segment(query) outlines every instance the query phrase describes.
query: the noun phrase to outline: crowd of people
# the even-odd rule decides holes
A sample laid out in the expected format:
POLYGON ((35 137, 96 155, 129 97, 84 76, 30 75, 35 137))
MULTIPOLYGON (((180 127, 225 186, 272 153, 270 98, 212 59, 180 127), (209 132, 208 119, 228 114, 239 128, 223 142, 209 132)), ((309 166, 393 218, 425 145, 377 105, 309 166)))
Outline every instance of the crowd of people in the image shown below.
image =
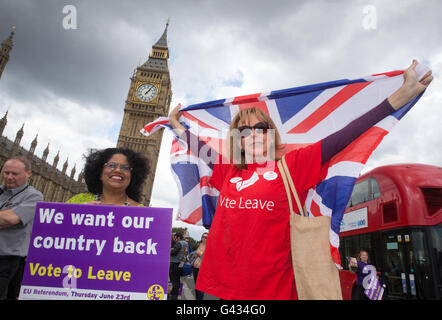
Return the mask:
MULTIPOLYGON (((275 179, 279 175, 257 181, 249 188, 237 190, 235 183, 225 183, 239 177, 244 180, 248 180, 257 169, 280 159, 281 143, 277 129, 270 116, 256 107, 239 111, 231 123, 229 137, 234 137, 234 130, 241 132, 238 140, 229 139, 231 147, 239 150, 239 161, 232 160, 228 163, 215 163, 209 183, 220 191, 220 197, 230 198, 230 207, 218 204, 208 240, 208 233, 204 233, 198 246, 192 253, 182 234, 178 232, 173 235, 170 256, 169 274, 172 288, 168 296, 172 300, 178 297, 180 280, 186 260, 191 264, 196 285, 195 297, 199 300, 204 298, 204 292, 223 299, 297 299, 295 282, 290 255, 288 201, 281 178, 275 179), (231 203, 234 199, 238 204, 242 198, 252 199, 256 198, 272 200, 271 215, 256 209, 254 214, 245 214, 231 203), (268 135, 272 131, 276 134, 268 135)), ((42 194, 27 183, 31 175, 30 162, 24 157, 11 157, 3 166, 4 183, 0 188, 0 299, 17 299, 30 238, 36 203, 43 200, 42 194)), ((288 166, 303 205, 306 198, 306 191, 323 179, 322 165, 379 120, 405 105, 424 90, 432 81, 431 71, 419 81, 414 69, 417 64, 416 60, 404 73, 404 84, 372 111, 349 124, 338 132, 315 144, 285 154, 288 166)), ((70 198, 67 203, 102 205, 141 206, 142 185, 150 171, 149 162, 138 153, 126 148, 110 148, 91 152, 86 158, 84 175, 88 191, 70 198)), ((170 115, 170 124, 183 140, 191 138, 191 133, 179 123, 180 111, 179 105, 170 115)))

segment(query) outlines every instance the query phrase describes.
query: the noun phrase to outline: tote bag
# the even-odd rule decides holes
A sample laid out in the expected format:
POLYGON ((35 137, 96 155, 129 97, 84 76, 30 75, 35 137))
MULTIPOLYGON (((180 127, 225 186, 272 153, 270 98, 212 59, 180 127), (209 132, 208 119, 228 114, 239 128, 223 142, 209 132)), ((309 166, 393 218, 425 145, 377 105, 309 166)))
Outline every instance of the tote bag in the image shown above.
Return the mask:
POLYGON ((279 170, 282 176, 288 199, 290 211, 290 234, 292 263, 297 293, 300 300, 342 300, 342 295, 340 283, 339 272, 331 257, 329 238, 329 234, 331 218, 327 216, 321 216, 313 218, 309 218, 307 212, 302 207, 284 157, 278 163, 279 170), (295 200, 300 214, 296 214, 293 208, 291 194, 293 194, 295 200))

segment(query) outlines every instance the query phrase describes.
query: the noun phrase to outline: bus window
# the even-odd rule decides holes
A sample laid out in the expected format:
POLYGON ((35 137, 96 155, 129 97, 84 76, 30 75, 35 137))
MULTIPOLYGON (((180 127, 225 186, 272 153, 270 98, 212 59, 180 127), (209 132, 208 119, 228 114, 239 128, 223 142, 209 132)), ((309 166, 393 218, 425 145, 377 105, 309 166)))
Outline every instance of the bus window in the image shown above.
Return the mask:
POLYGON ((349 203, 347 204, 347 208, 369 201, 373 200, 381 196, 379 185, 375 178, 371 178, 366 180, 365 180, 355 184, 349 203))
POLYGON ((340 257, 345 257, 345 265, 348 270, 348 264, 347 257, 356 257, 361 250, 367 251, 369 255, 369 259, 370 263, 375 265, 374 257, 373 253, 371 249, 371 234, 360 234, 362 235, 349 236, 342 239, 343 241, 344 255, 340 257))
POLYGON ((370 200, 370 196, 369 185, 370 180, 368 179, 366 180, 365 180, 355 184, 350 200, 348 207, 351 207, 370 200))
POLYGON ((415 286, 417 292, 414 293, 418 298, 423 299, 426 297, 434 297, 434 280, 431 275, 432 274, 431 269, 430 260, 428 254, 428 249, 426 245, 425 237, 425 233, 420 230, 418 231, 413 231, 411 235, 412 248, 409 252, 410 269, 410 273, 414 274, 415 286))
POLYGON ((382 242, 383 242, 385 246, 384 249, 386 249, 383 258, 383 275, 386 279, 389 297, 400 298, 407 296, 408 290, 406 285, 403 281, 403 277, 407 271, 405 264, 405 258, 400 246, 400 242, 398 242, 398 239, 403 239, 394 234, 384 234, 382 242))
POLYGON ((397 221, 398 219, 398 213, 397 209, 396 204, 395 202, 389 202, 391 203, 384 204, 382 205, 382 209, 383 223, 385 224, 397 221))
POLYGON ((432 257, 435 261, 432 264, 436 270, 434 270, 434 279, 438 291, 437 293, 439 297, 437 298, 441 299, 442 295, 442 225, 440 225, 429 228, 430 233, 429 242, 430 240, 429 246, 432 253, 432 257))
POLYGON ((442 188, 431 188, 421 187, 421 189, 425 198, 426 206, 427 206, 428 214, 431 216, 435 215, 442 207, 442 188))
POLYGON ((381 193, 378 182, 377 181, 375 178, 372 178, 370 179, 371 183, 371 194, 372 196, 370 200, 372 200, 380 197, 381 195, 381 193))

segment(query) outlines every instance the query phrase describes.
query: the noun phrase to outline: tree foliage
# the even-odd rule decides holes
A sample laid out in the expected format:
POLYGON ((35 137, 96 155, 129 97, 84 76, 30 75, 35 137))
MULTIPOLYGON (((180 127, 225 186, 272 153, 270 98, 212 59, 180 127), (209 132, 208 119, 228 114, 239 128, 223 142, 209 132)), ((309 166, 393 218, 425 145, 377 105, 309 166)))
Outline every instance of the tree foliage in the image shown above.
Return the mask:
MULTIPOLYGON (((197 249, 198 247, 198 241, 189 236, 189 243, 192 249, 192 251, 197 249)), ((175 227, 173 228, 172 229, 172 233, 178 232, 182 233, 185 238, 187 233, 187 228, 175 227)))

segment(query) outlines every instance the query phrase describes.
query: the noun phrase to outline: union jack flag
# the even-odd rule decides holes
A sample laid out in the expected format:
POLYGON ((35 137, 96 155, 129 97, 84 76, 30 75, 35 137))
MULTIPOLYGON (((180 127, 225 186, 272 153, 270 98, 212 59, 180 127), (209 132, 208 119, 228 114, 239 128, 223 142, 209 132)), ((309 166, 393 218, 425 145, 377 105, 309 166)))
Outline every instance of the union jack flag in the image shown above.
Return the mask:
MULTIPOLYGON (((183 107, 180 122, 209 147, 220 154, 225 146, 225 140, 231 121, 240 109, 256 107, 268 113, 277 126, 283 144, 288 151, 314 143, 341 129, 351 122, 378 105, 400 87, 403 82, 403 71, 392 71, 351 80, 346 79, 268 92, 212 101, 183 107)), ((412 107, 419 99, 421 94, 401 109, 386 117, 364 133, 331 159, 328 163, 328 172, 325 179, 315 187, 309 190, 305 205, 310 217, 314 218, 321 215, 331 216, 330 245, 333 259, 338 268, 342 268, 338 251, 340 224, 355 183, 368 158, 391 129, 412 107)), ((216 209, 219 192, 208 184, 213 166, 207 163, 207 158, 195 153, 176 136, 171 149, 171 168, 179 190, 180 199, 177 219, 192 224, 210 226, 216 209)), ((145 126, 140 132, 145 135, 149 135, 163 127, 171 128, 167 117, 161 117, 145 126)), ((429 69, 420 64, 416 68, 419 77, 423 76, 429 69)), ((199 150, 206 154, 208 150, 199 150)))

